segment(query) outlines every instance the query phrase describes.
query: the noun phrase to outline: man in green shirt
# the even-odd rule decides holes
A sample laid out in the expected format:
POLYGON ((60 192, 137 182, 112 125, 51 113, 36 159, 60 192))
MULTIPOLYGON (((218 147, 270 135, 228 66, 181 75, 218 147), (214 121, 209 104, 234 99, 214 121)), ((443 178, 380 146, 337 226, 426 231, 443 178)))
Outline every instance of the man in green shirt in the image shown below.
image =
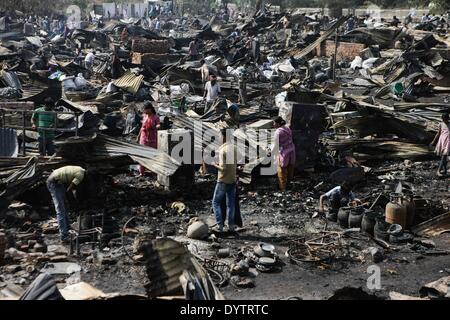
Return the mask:
POLYGON ((44 100, 44 106, 36 109, 37 112, 33 113, 31 121, 33 129, 38 129, 39 152, 41 156, 52 156, 55 152, 54 140, 55 132, 53 128, 55 128, 56 114, 50 113, 40 113, 43 112, 53 111, 54 104, 53 99, 49 97, 44 100))
POLYGON ((66 201, 66 192, 73 191, 78 187, 85 178, 86 174, 86 170, 84 168, 77 166, 65 166, 54 171, 47 180, 47 187, 52 197, 57 217, 61 240, 63 242, 68 242, 69 238, 69 227, 70 223, 66 209, 65 203, 66 201))

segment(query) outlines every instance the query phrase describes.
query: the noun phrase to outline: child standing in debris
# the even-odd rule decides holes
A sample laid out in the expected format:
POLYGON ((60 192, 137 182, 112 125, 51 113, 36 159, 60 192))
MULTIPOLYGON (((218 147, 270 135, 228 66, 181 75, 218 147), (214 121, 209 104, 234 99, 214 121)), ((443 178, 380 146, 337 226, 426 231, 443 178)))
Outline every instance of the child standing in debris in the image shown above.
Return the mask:
POLYGON ((277 160, 278 164, 278 174, 279 186, 281 191, 285 191, 288 183, 293 179, 294 172, 294 168, 296 157, 295 146, 293 142, 291 129, 289 127, 285 126, 286 124, 285 120, 280 117, 274 118, 273 124, 276 129, 274 139, 275 143, 272 148, 271 153, 273 152, 276 145, 278 144, 279 152, 277 160))
POLYGON ((442 176, 447 174, 447 161, 450 154, 450 130, 449 113, 442 114, 442 121, 440 124, 439 129, 431 144, 432 145, 436 145, 435 152, 437 155, 441 157, 440 163, 438 169, 437 175, 442 176))
MULTIPOLYGON (((144 116, 141 129, 137 138, 138 143, 152 148, 157 148, 157 131, 160 127, 160 120, 156 113, 156 112, 150 101, 146 101, 144 105, 144 116)), ((139 167, 140 176, 143 176, 145 172, 145 168, 142 166, 139 167)))

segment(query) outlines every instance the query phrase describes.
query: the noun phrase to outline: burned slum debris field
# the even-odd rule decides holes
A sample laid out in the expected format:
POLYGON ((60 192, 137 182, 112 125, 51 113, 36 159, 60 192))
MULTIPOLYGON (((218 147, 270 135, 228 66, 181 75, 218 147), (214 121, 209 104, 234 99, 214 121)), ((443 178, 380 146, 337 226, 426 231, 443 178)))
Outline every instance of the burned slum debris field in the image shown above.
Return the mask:
POLYGON ((404 21, 343 13, 317 13, 302 9, 280 12, 266 4, 244 16, 232 9, 193 15, 150 6, 143 17, 128 17, 106 4, 101 11, 74 24, 62 16, 43 17, 0 9, 0 300, 52 298, 59 299, 351 299, 409 300, 450 299, 450 183, 447 163, 450 147, 450 56, 449 15, 404 16, 404 21), (223 203, 222 209, 235 207, 234 233, 224 216, 217 222, 212 203, 221 191, 220 180, 238 200, 223 203), (217 140, 224 128, 237 144, 241 162, 221 167, 222 143, 217 140), (214 149, 217 163, 195 157, 214 149), (181 154, 177 145, 180 136, 185 142, 181 154), (291 168, 295 175, 288 179, 291 168))

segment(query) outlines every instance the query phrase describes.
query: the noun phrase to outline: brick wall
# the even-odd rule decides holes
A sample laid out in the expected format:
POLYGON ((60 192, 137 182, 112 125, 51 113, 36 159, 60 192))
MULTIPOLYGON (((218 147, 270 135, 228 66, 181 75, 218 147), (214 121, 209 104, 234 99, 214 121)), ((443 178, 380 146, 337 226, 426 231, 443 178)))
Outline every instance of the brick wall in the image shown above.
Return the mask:
MULTIPOLYGON (((365 44, 355 43, 339 42, 337 50, 337 60, 349 59, 353 60, 355 56, 359 55, 362 50, 366 47, 365 44)), ((335 42, 331 40, 326 40, 318 47, 316 51, 318 56, 326 57, 330 57, 335 51, 335 42)))
POLYGON ((0 101, 0 109, 8 109, 27 110, 33 110, 34 108, 34 102, 27 102, 9 101, 0 101))

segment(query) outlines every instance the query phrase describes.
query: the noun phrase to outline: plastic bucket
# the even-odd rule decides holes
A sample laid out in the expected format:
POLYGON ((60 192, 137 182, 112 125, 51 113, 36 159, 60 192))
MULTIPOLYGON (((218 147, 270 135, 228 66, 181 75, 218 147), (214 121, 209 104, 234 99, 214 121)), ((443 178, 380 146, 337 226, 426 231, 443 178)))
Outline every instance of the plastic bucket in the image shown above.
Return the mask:
POLYGON ((403 84, 400 82, 398 82, 393 85, 393 90, 394 94, 399 95, 403 93, 404 89, 403 84))

